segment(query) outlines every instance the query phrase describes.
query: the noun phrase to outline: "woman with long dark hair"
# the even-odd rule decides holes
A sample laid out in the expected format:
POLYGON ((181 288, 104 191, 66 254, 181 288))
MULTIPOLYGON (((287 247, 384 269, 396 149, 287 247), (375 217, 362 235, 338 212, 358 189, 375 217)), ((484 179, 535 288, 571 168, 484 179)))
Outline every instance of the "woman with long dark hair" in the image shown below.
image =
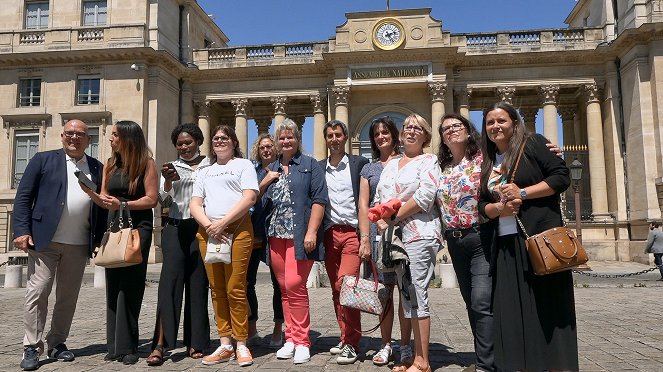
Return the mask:
POLYGON ((526 128, 516 109, 508 103, 500 102, 486 108, 483 113, 483 160, 481 168, 481 193, 478 211, 490 221, 488 226, 492 232, 491 267, 494 283, 493 292, 495 367, 504 370, 578 370, 577 337, 572 272, 567 271, 541 276, 534 274, 527 253, 524 236, 514 216, 518 215, 528 235, 534 235, 554 227, 562 226, 559 195, 570 185, 569 171, 562 159, 552 153, 547 147, 548 139, 538 134, 532 134, 526 128), (517 160, 523 145, 524 151, 516 167, 517 160))
POLYGON ((481 137, 470 121, 461 115, 452 113, 444 116, 438 129, 441 140, 438 155, 441 173, 437 202, 440 206, 445 238, 467 312, 474 339, 477 371, 493 371, 493 316, 491 306, 492 280, 489 274, 490 246, 482 244, 479 232, 481 221, 478 210, 482 156, 480 149, 481 137))
POLYGON ((113 153, 104 168, 101 195, 88 189, 88 193, 97 204, 111 211, 109 218, 110 230, 119 231, 119 209, 128 210, 132 227, 138 230, 143 261, 139 264, 120 268, 106 268, 107 313, 106 317, 108 354, 103 359, 109 361, 119 360, 126 365, 135 364, 139 359, 137 353, 139 333, 138 323, 145 287, 147 261, 152 240, 153 220, 153 210, 158 200, 158 177, 155 164, 141 128, 138 124, 132 121, 118 121, 112 128, 110 142, 113 153))
MULTIPOLYGON (((390 116, 374 119, 369 128, 369 138, 373 157, 373 161, 365 165, 361 171, 360 188, 358 205, 360 210, 358 216, 360 235, 360 243, 359 256, 365 260, 373 260, 377 266, 377 259, 378 237, 376 225, 371 223, 368 218, 368 209, 374 206, 374 199, 380 176, 385 166, 389 161, 400 157, 400 142, 398 128, 390 116)), ((384 366, 394 357, 391 345, 394 314, 394 302, 390 300, 390 307, 383 312, 384 319, 380 326, 382 348, 371 359, 376 366, 384 366)), ((403 367, 412 363, 413 353, 410 345, 411 329, 410 321, 404 318, 402 306, 398 306, 399 323, 401 336, 400 345, 400 361, 403 367)), ((379 279, 389 290, 392 297, 397 280, 395 272, 379 273, 379 279)))
POLYGON ((253 358, 246 344, 248 337, 248 308, 246 294, 246 284, 247 270, 253 246, 253 229, 248 211, 256 201, 258 193, 258 184, 255 171, 250 161, 242 158, 238 140, 234 130, 230 127, 222 125, 213 130, 212 142, 213 152, 209 157, 212 165, 201 170, 195 181, 190 205, 191 213, 200 226, 198 236, 201 255, 205 257, 208 246, 208 237, 220 241, 228 241, 231 245, 231 263, 206 263, 205 267, 212 294, 212 302, 221 345, 212 353, 201 360, 203 365, 214 365, 235 358, 240 366, 247 366, 253 364, 253 358), (232 342, 233 337, 238 345, 235 351, 232 342))
POLYGON ((202 358, 203 350, 209 345, 208 283, 196 236, 199 226, 191 215, 189 205, 195 180, 198 173, 210 164, 207 158, 201 155, 199 149, 204 139, 203 133, 197 125, 186 122, 175 127, 171 134, 171 140, 178 153, 178 159, 162 165, 161 172, 159 199, 163 207, 168 207, 168 216, 165 221, 161 237, 163 260, 159 283, 156 322, 152 345, 153 351, 146 360, 148 365, 155 366, 163 364, 165 351, 176 347, 177 338, 182 307, 184 301, 183 342, 187 349, 187 355, 195 359, 202 358))

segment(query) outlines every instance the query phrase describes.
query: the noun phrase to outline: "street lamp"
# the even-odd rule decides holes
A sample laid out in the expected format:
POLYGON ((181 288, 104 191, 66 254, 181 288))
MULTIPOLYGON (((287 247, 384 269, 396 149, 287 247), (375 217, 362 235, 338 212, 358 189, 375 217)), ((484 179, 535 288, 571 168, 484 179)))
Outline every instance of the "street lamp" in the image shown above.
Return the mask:
POLYGON ((571 174, 571 179, 573 182, 573 187, 575 195, 575 206, 576 234, 580 243, 582 244, 581 219, 580 191, 580 182, 582 178, 582 164, 576 157, 569 167, 571 174))

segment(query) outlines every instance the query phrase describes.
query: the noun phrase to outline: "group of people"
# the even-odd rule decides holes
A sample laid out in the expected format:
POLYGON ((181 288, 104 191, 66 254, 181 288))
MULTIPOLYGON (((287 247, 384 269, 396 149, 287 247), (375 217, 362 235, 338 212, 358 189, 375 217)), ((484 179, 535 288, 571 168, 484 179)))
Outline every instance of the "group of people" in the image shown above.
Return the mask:
MULTIPOLYGON (((330 120, 323 128, 329 156, 321 162, 303 154, 300 127, 289 118, 276 125, 274 137, 260 134, 252 149, 251 160, 243 158, 234 129, 223 125, 213 129, 211 156, 200 155, 204 135, 195 124, 180 124, 170 135, 179 158, 162 166, 160 177, 139 125, 125 120, 114 124, 110 140, 113 154, 105 165, 84 154, 89 138, 86 125, 77 119, 66 123, 62 135, 63 150, 40 152, 30 161, 18 188, 14 210, 14 245, 28 252, 30 265, 25 306, 24 370, 38 369, 49 294, 57 272, 68 271, 59 276, 51 327, 46 337, 48 357, 68 361, 76 356, 65 346, 85 263, 106 230, 118 230, 118 212, 129 209, 133 227, 139 230, 143 258, 148 256, 152 233, 152 209, 159 203, 169 211, 162 232, 163 261, 151 353, 146 360, 148 365, 162 365, 166 352, 176 347, 181 311, 184 302, 184 341, 188 355, 209 366, 234 359, 242 367, 254 363, 250 348, 260 337, 256 330, 258 307, 255 290, 259 262, 268 263, 272 280, 274 328, 269 344, 278 359, 291 359, 295 365, 310 361, 310 318, 307 279, 315 261, 323 261, 332 287, 332 300, 340 332, 340 342, 329 350, 341 365, 357 361, 362 333, 361 311, 341 305, 339 297, 344 275, 359 275, 361 264, 379 260, 381 238, 391 226, 399 226, 408 260, 408 281, 393 272, 377 273, 391 295, 399 294, 398 310, 390 300, 380 319, 381 347, 372 357, 372 363, 381 367, 395 360, 393 371, 430 371, 429 350, 431 327, 428 287, 433 277, 436 256, 444 241, 448 246, 474 337, 477 371, 512 370, 578 370, 576 326, 572 280, 570 271, 542 276, 533 274, 515 216, 520 215, 528 235, 562 224, 558 196, 570 185, 569 172, 558 150, 543 137, 528 131, 514 106, 500 101, 484 110, 481 135, 465 116, 446 114, 438 124, 441 143, 436 155, 425 152, 433 137, 431 125, 417 113, 406 117, 401 132, 389 116, 372 121, 369 132, 373 161, 344 151, 349 135, 345 122, 330 120), (371 223, 367 212, 373 205, 396 199, 402 204, 394 216, 371 223), (230 244, 230 263, 204 263, 211 242, 230 244), (211 296, 220 346, 209 355, 208 287, 211 296), (392 348, 393 318, 397 310, 401 335, 398 361, 392 348), (95 191, 78 182, 74 170, 85 173, 98 185, 95 191)), ((146 259, 141 264, 106 270, 108 359, 132 365, 138 361, 138 324, 147 266, 146 259)))

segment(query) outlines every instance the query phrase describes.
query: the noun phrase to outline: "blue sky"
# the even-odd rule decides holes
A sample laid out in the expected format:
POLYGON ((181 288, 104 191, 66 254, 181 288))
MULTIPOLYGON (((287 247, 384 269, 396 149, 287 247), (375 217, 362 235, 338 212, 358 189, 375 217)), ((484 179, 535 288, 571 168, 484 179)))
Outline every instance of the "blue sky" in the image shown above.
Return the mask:
MULTIPOLYGON (((334 36, 336 27, 345 22, 345 13, 386 9, 387 0, 253 0, 235 1, 225 0, 197 0, 203 9, 210 15, 230 39, 230 46, 326 40, 334 36)), ((567 27, 564 20, 576 4, 576 0, 390 0, 391 9, 430 8, 432 16, 441 21, 444 29, 454 33, 485 32, 508 30, 518 30, 567 27)), ((307 118, 303 132, 304 149, 308 153, 312 153, 312 118, 307 118)), ((256 138, 255 126, 251 120, 252 129, 249 134, 250 144, 256 138)), ((472 111, 471 119, 476 123, 481 121, 481 115, 472 111)), ((541 129, 542 111, 537 117, 537 132, 541 129)))

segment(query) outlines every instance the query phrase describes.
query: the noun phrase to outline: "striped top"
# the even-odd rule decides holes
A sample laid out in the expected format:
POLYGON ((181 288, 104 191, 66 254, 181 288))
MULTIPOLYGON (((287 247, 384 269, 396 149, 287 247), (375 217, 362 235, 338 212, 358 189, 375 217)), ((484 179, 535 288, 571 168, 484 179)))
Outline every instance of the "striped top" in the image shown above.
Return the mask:
POLYGON ((192 218, 189 207, 189 203, 193 193, 193 188, 196 177, 200 170, 211 165, 209 158, 205 158, 199 164, 195 170, 190 166, 180 159, 173 161, 172 162, 180 177, 180 180, 172 182, 172 188, 167 193, 164 189, 165 179, 162 175, 160 178, 159 201, 163 207, 169 207, 169 217, 175 219, 185 219, 192 218))

